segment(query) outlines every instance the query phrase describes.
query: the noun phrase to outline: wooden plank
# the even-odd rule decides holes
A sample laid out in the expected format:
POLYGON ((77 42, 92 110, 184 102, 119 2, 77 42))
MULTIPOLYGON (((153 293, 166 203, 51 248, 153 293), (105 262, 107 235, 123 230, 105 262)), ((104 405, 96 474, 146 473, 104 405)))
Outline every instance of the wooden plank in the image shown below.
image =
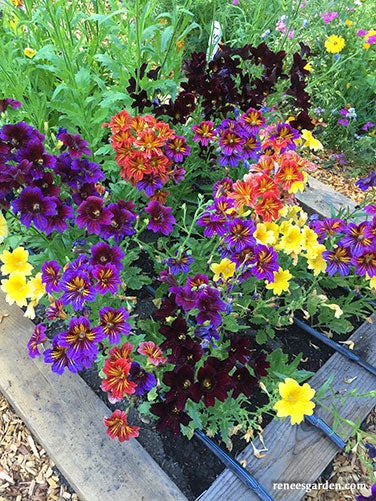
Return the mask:
MULTIPOLYGON (((306 491, 302 489, 293 490, 273 488, 273 484, 295 482, 306 483, 314 483, 339 450, 323 433, 306 423, 298 426, 291 426, 288 420, 273 420, 265 429, 263 435, 268 452, 264 458, 258 459, 254 456, 252 446, 247 446, 237 459, 241 461, 246 460, 246 468, 261 484, 269 493, 275 501, 299 501, 306 491)), ((332 385, 337 395, 344 395, 356 387, 362 394, 376 389, 376 377, 339 354, 335 353, 309 381, 313 388, 319 389, 330 376, 335 376, 332 385), (344 380, 357 377, 350 385, 344 380)), ((205 493, 199 497, 200 501, 255 501, 259 499, 238 480, 229 470, 225 470, 205 493)), ((376 315, 372 315, 373 324, 366 322, 350 337, 355 343, 354 352, 373 365, 376 365, 376 315)), ((362 421, 376 404, 375 399, 350 397, 341 401, 340 397, 334 402, 339 415, 354 422, 362 421)), ((332 427, 334 419, 331 413, 320 407, 314 411, 332 427)), ((336 432, 345 440, 351 435, 351 428, 341 423, 336 432)), ((254 445, 261 449, 261 444, 256 439, 254 445)), ((325 402, 329 405, 330 399, 325 402)))
POLYGON ((351 211, 355 209, 356 203, 345 196, 337 192, 327 185, 309 175, 308 179, 308 183, 305 191, 301 193, 297 193, 296 198, 305 210, 310 213, 317 213, 324 217, 333 217, 339 210, 349 208, 351 211))
POLYGON ((9 401, 17 413, 25 422, 75 490, 82 501, 125 501, 186 500, 184 495, 136 440, 120 444, 117 440, 113 441, 105 435, 105 427, 102 422, 104 416, 109 416, 111 411, 77 374, 68 373, 59 377, 39 358, 33 360, 28 356, 26 344, 33 330, 33 323, 24 317, 21 309, 14 305, 10 306, 5 303, 4 295, 0 293, 0 314, 9 313, 0 325, 0 390, 9 401))

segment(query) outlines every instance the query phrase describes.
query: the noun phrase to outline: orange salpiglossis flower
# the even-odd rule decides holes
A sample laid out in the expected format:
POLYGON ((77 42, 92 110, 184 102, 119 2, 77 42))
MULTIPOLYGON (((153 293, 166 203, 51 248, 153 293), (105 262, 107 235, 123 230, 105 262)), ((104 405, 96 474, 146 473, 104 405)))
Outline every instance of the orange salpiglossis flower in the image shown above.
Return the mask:
POLYGON ((149 362, 156 366, 165 363, 167 359, 163 355, 161 350, 154 342, 150 341, 140 343, 137 352, 143 355, 146 355, 149 362))
POLYGON ((112 439, 118 438, 119 442, 123 442, 128 440, 139 435, 139 426, 131 426, 128 424, 126 412, 119 409, 116 409, 109 418, 103 418, 104 425, 108 427, 106 434, 112 439))

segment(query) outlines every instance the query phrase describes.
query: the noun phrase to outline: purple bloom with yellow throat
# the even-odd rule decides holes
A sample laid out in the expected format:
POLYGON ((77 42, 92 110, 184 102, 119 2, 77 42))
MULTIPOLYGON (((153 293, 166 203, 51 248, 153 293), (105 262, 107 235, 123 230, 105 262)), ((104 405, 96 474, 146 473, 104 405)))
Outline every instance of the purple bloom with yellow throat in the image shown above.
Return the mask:
POLYGON ((82 310, 86 301, 93 301, 96 297, 96 290, 87 272, 76 270, 67 270, 62 277, 60 284, 61 290, 64 291, 61 299, 64 305, 71 303, 73 308, 76 310, 82 310))
POLYGON ((56 215, 57 213, 56 204, 52 198, 43 196, 42 191, 36 187, 34 188, 28 187, 23 189, 19 196, 12 204, 14 212, 20 212, 20 220, 26 227, 30 227, 31 223, 34 223, 35 227, 44 232, 48 226, 48 222, 47 217, 56 215))
POLYGON ((87 356, 89 360, 94 361, 98 352, 98 348, 96 344, 104 339, 104 333, 97 329, 91 328, 89 320, 85 317, 81 316, 82 317, 73 317, 68 326, 68 331, 64 332, 59 335, 59 344, 64 347, 68 347, 66 355, 71 358, 80 360, 82 358, 85 360, 87 356))
POLYGON ((129 316, 128 312, 122 307, 115 309, 111 307, 103 307, 99 312, 100 324, 99 328, 108 339, 110 344, 118 344, 120 341, 122 335, 129 335, 131 327, 127 320, 129 316))
POLYGON ((171 214, 172 208, 164 206, 157 201, 151 200, 145 209, 145 210, 150 216, 149 222, 147 227, 155 233, 159 231, 163 234, 166 235, 170 234, 173 230, 173 226, 176 222, 175 217, 171 214))
POLYGON ((79 228, 86 228, 88 233, 101 235, 101 225, 110 225, 112 221, 112 212, 107 208, 103 206, 103 201, 101 198, 94 196, 89 196, 85 201, 81 203, 77 210, 78 215, 76 218, 76 223, 79 228))
POLYGON ((114 295, 117 293, 119 286, 121 282, 118 269, 113 265, 109 263, 103 265, 98 265, 92 270, 92 274, 96 281, 96 289, 99 294, 103 295, 109 292, 114 295))

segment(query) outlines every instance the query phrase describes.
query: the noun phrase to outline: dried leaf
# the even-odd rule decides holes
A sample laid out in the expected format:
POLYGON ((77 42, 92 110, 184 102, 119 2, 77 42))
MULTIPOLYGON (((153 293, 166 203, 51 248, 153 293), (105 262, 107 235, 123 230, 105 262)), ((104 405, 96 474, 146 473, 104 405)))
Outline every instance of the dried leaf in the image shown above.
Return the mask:
POLYGON ((343 379, 344 383, 349 384, 350 384, 357 379, 357 376, 350 378, 346 378, 346 377, 343 379))

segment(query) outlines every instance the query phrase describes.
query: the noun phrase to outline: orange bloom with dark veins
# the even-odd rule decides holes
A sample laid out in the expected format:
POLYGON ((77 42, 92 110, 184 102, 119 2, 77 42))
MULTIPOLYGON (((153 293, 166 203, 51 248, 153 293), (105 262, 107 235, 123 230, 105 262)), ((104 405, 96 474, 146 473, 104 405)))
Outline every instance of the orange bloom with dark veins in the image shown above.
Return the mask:
POLYGON ((127 421, 127 416, 126 412, 119 409, 116 409, 109 418, 103 418, 104 425, 108 427, 106 433, 112 439, 118 438, 119 442, 123 442, 128 440, 139 435, 139 426, 130 426, 127 421))

